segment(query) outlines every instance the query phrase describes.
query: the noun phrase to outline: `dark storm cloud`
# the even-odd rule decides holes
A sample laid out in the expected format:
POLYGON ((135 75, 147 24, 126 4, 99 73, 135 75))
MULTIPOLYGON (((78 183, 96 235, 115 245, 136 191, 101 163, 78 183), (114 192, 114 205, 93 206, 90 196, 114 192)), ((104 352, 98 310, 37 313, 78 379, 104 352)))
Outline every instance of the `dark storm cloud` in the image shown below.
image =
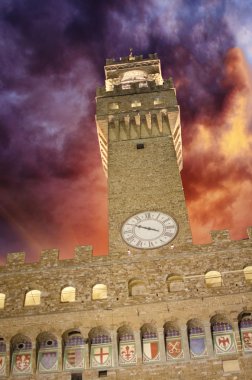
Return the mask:
MULTIPOLYGON (((157 0, 139 1, 131 0, 123 1, 111 0, 103 1, 61 0, 2 0, 0 6, 0 42, 1 46, 0 103, 0 186, 2 206, 2 251, 11 250, 11 240, 15 250, 19 239, 21 247, 33 251, 55 245, 67 250, 78 243, 93 244, 105 251, 106 215, 105 180, 101 172, 95 126, 95 88, 103 84, 103 69, 105 58, 126 56, 132 46, 136 55, 157 52, 162 61, 163 73, 166 78, 172 74, 174 78, 182 111, 185 148, 192 142, 195 133, 193 124, 202 121, 219 131, 214 123, 209 122, 215 118, 219 120, 226 111, 229 96, 237 85, 224 75, 226 51, 234 46, 234 37, 226 18, 226 1, 169 1, 157 0)), ((205 179, 194 178, 198 184, 205 179)))

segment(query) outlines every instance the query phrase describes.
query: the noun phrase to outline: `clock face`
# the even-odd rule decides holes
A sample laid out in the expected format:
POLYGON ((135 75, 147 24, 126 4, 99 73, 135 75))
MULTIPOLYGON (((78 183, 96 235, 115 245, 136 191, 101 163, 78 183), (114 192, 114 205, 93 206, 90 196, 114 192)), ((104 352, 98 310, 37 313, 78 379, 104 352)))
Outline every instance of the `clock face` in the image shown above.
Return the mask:
POLYGON ((126 220, 122 227, 121 232, 122 237, 125 242, 129 245, 136 248, 145 249, 152 249, 160 247, 167 244, 173 240, 177 233, 178 228, 177 224, 174 219, 170 216, 161 212, 153 211, 146 211, 137 214, 133 216, 126 220))

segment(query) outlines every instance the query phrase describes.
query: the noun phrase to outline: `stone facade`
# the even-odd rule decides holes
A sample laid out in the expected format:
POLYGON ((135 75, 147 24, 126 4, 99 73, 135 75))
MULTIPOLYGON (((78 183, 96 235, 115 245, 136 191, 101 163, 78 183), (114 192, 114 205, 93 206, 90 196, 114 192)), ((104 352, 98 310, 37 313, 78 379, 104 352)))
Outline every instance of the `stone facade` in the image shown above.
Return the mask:
POLYGON ((248 238, 238 241, 231 241, 228 231, 212 231, 212 243, 197 246, 192 243, 182 187, 179 174, 181 153, 178 146, 180 139, 180 126, 178 108, 174 111, 171 107, 177 106, 171 81, 163 83, 158 58, 152 54, 147 60, 131 56, 118 62, 108 61, 106 70, 106 87, 97 91, 97 123, 104 168, 108 173, 110 217, 110 251, 108 256, 98 257, 93 255, 91 246, 76 247, 73 259, 59 260, 57 250, 42 251, 39 263, 25 263, 25 254, 21 252, 9 254, 5 266, 0 267, 0 316, 1 320, 0 347, 0 378, 17 379, 71 380, 107 378, 122 380, 150 380, 154 379, 189 380, 252 379, 252 228, 248 228, 248 238), (176 219, 179 226, 178 234, 172 242, 157 249, 138 249, 127 246, 120 236, 121 225, 128 216, 146 209, 163 210, 176 219), (132 110, 127 127, 127 114, 133 100, 145 105, 140 118, 132 110), (136 79, 146 80, 147 86, 129 88, 132 78, 127 70, 134 67, 136 79), (106 104, 123 103, 123 110, 116 108, 110 113, 106 104), (163 97, 162 105, 157 112, 153 101, 163 97), (170 92, 172 105, 163 105, 170 92), (137 149, 136 144, 144 143, 144 149, 137 149), (123 91, 128 91, 125 101, 123 91), (114 116, 120 110, 120 117, 114 116), (148 121, 148 111, 151 115, 148 121))

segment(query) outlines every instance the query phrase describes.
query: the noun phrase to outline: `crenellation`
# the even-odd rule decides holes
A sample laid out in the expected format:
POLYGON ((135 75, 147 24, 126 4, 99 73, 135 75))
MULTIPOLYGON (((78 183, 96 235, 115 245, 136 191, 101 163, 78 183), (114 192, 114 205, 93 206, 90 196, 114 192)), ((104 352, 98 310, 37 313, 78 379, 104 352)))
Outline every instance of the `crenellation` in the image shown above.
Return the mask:
POLYGON ((46 249, 48 250, 43 250, 41 253, 40 260, 41 266, 54 266, 58 265, 59 257, 59 250, 57 249, 46 249))
POLYGON ((252 239, 252 226, 249 226, 247 229, 247 234, 249 239, 252 239))
POLYGON ((133 83, 126 87, 122 84, 114 84, 114 86, 108 89, 104 86, 96 88, 96 101, 101 97, 106 97, 104 98, 123 96, 137 94, 146 94, 150 95, 152 92, 154 96, 161 95, 166 95, 162 93, 168 90, 173 92, 175 95, 175 90, 172 78, 164 80, 162 84, 157 84, 155 80, 149 80, 143 85, 139 86, 139 83, 133 83))
POLYGON ((87 245, 85 246, 79 246, 75 247, 74 254, 74 258, 78 261, 86 262, 91 260, 93 256, 93 248, 91 245, 87 245))
POLYGON ((225 242, 230 241, 230 234, 228 230, 215 230, 210 232, 212 239, 212 240, 214 243, 225 242))
POLYGON ((20 266, 21 265, 25 263, 25 252, 16 252, 14 253, 9 253, 7 254, 6 265, 12 267, 20 266))

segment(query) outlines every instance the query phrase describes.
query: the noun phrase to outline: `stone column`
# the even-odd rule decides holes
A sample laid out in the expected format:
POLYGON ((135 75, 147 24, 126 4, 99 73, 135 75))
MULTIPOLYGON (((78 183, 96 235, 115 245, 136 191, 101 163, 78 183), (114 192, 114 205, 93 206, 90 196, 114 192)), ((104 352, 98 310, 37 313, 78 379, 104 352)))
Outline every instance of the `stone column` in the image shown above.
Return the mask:
POLYGON ((213 342, 212 338, 211 325, 209 321, 205 321, 204 323, 204 327, 206 340, 207 353, 209 358, 211 358, 215 356, 213 348, 213 342))
POLYGON ((187 326, 182 326, 180 332, 181 330, 182 343, 184 354, 184 360, 190 361, 188 360, 192 359, 190 357, 189 345, 188 338, 187 326))
POLYGON ((117 337, 117 333, 116 331, 112 331, 111 333, 112 345, 112 357, 113 367, 118 367, 119 363, 118 362, 118 346, 117 337))
POLYGON ((90 356, 89 354, 90 346, 88 342, 84 345, 84 363, 85 363, 84 367, 85 369, 89 369, 90 367, 90 356))
POLYGON ((240 334, 239 328, 239 324, 237 320, 236 320, 232 322, 234 336, 235 342, 236 340, 237 352, 243 351, 242 350, 242 344, 240 334))
POLYGON ((166 360, 166 356, 164 340, 164 330, 163 328, 159 328, 157 329, 159 345, 160 355, 160 361, 165 362, 166 360))
POLYGON ((140 331, 138 330, 136 331, 134 331, 135 342, 136 346, 137 363, 138 364, 142 364, 142 345, 140 331))

